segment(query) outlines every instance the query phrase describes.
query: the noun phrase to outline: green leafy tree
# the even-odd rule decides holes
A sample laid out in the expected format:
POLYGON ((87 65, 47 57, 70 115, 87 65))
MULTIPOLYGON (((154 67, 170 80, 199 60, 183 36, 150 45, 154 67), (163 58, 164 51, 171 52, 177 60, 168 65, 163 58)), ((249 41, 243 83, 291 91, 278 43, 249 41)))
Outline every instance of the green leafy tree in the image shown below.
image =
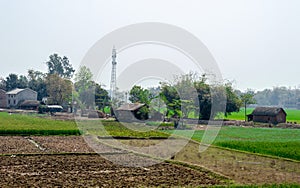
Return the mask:
POLYGON ((19 88, 27 88, 28 86, 28 81, 27 77, 22 75, 20 76, 19 76, 16 74, 9 74, 8 78, 7 76, 5 81, 6 89, 7 91, 14 90, 12 89, 19 88))
POLYGON ((58 54, 54 53, 54 54, 49 56, 49 60, 46 63, 48 67, 48 73, 51 74, 56 74, 63 78, 67 78, 68 79, 72 78, 73 75, 75 71, 70 63, 68 58, 64 56, 65 57, 60 57, 58 54))
POLYGON ((136 85, 130 90, 129 95, 130 95, 129 100, 134 103, 138 102, 139 103, 143 103, 147 105, 143 107, 137 112, 138 119, 148 119, 149 109, 148 107, 152 99, 151 95, 150 94, 149 90, 145 89, 144 89, 140 86, 136 86, 136 85))
POLYGON ((22 75, 20 75, 18 79, 18 88, 27 88, 28 86, 28 80, 26 76, 22 75))
POLYGON ((110 107, 111 104, 110 103, 111 100, 107 91, 100 86, 102 85, 96 84, 95 89, 95 102, 98 107, 98 109, 102 110, 102 112, 105 112, 105 108, 108 107, 110 107))
POLYGON ((71 103, 72 99, 72 83, 71 81, 60 77, 59 75, 55 74, 49 74, 46 79, 46 82, 47 92, 50 98, 52 99, 53 103, 53 104, 64 105, 71 103))
POLYGON ((242 102, 237 94, 233 88, 231 83, 226 83, 224 87, 225 87, 226 95, 226 107, 225 116, 226 118, 228 114, 229 115, 233 112, 239 112, 240 109, 242 105, 242 102))
POLYGON ((159 96, 166 105, 167 109, 166 115, 167 117, 178 116, 180 117, 181 115, 181 104, 180 97, 175 87, 169 84, 165 83, 161 83, 161 91, 159 96))
POLYGON ((32 69, 28 70, 28 87, 33 90, 37 92, 38 94, 37 98, 38 100, 42 100, 43 97, 47 97, 47 90, 45 78, 46 76, 45 74, 39 71, 36 71, 32 69))
POLYGON ((6 90, 9 91, 18 87, 18 75, 16 74, 9 74, 8 78, 7 76, 6 79, 6 90))
POLYGON ((93 76, 89 68, 85 66, 81 66, 78 71, 75 75, 75 92, 79 93, 78 94, 73 96, 78 96, 77 101, 82 108, 88 108, 92 106, 93 106, 95 97, 94 95, 95 91, 95 84, 92 79, 93 76))
POLYGON ((104 107, 110 106, 110 97, 108 96, 108 92, 99 85, 92 80, 93 75, 89 68, 85 66, 81 66, 75 76, 75 89, 74 93, 75 101, 77 98, 77 101, 82 108, 88 108, 93 107, 93 109, 95 104, 100 110, 104 111, 104 107))
POLYGON ((165 84, 163 83, 161 87, 161 97, 166 104, 168 109, 167 115, 172 116, 176 115, 179 116, 188 117, 189 112, 196 111, 195 115, 197 115, 200 120, 207 120, 211 117, 215 117, 219 112, 223 112, 225 106, 226 104, 225 115, 226 115, 239 110, 241 104, 239 98, 234 91, 230 83, 225 84, 208 84, 206 75, 198 76, 195 74, 189 73, 191 74, 184 75, 177 78, 175 84, 171 85, 165 84), (212 110, 212 103, 216 104, 212 110))
POLYGON ((0 77, 0 89, 5 90, 6 90, 6 82, 4 78, 0 77))
POLYGON ((194 82, 194 85, 197 91, 198 100, 199 104, 199 111, 198 116, 199 114, 199 119, 203 119, 206 120, 210 119, 211 113, 212 102, 211 99, 210 87, 208 83, 207 85, 207 79, 205 75, 202 75, 199 79, 194 82))
POLYGON ((130 95, 129 100, 134 103, 138 102, 141 103, 146 103, 144 104, 149 105, 151 101, 152 97, 151 99, 149 90, 145 89, 144 89, 140 86, 136 86, 136 85, 130 90, 129 95, 130 95))

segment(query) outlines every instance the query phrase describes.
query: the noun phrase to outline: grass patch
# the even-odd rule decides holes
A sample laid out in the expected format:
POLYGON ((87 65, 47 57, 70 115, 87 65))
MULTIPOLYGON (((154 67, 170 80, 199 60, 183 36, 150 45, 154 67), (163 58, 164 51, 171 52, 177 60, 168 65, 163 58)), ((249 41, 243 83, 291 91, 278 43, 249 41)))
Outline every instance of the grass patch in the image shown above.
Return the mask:
POLYGON ((0 135, 70 135, 91 134, 101 136, 131 137, 143 138, 154 137, 167 137, 170 135, 168 133, 160 132, 155 130, 156 126, 147 126, 140 124, 122 124, 118 122, 114 121, 92 120, 75 121, 67 120, 50 120, 52 119, 38 117, 38 115, 34 115, 10 114, 4 112, 0 112, 0 135))
POLYGON ((216 145, 219 146, 228 148, 256 153, 265 154, 280 157, 292 159, 300 161, 300 142, 261 142, 241 141, 227 141, 225 142, 217 142, 216 145))
POLYGON ((3 112, 1 113, 0 114, 0 135, 78 135, 80 134, 77 127, 76 123, 73 121, 59 121, 36 117, 35 116, 18 114, 10 114, 3 112))
POLYGON ((78 122, 68 120, 64 121, 60 120, 54 120, 28 115, 16 114, 0 113, 0 135, 68 135, 91 134, 100 136, 133 137, 141 138, 154 137, 168 137, 168 133, 158 132, 160 131, 152 130, 156 127, 147 126, 139 124, 122 124, 118 122, 114 121, 88 120, 80 121, 76 121, 78 122))

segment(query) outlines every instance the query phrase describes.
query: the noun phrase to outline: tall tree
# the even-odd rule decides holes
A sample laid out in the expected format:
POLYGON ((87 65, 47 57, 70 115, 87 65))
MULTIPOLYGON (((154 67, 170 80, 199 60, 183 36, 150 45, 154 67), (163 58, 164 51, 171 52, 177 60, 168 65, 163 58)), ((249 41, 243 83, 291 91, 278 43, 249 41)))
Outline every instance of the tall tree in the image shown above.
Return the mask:
POLYGON ((18 79, 18 85, 17 83, 18 86, 16 87, 21 88, 27 88, 28 86, 28 80, 26 76, 22 75, 20 75, 18 79))
POLYGON ((169 84, 165 83, 161 83, 161 91, 159 96, 163 102, 164 102, 167 108, 166 116, 168 117, 175 116, 181 116, 181 104, 180 97, 175 87, 169 84))
POLYGON ((46 79, 47 92, 49 96, 52 100, 53 104, 60 104, 58 105, 69 104, 72 100, 72 82, 69 80, 61 78, 59 75, 55 74, 49 74, 46 79))
POLYGON ((79 104, 81 107, 82 108, 88 108, 92 107, 95 101, 95 84, 92 80, 93 75, 92 74, 90 70, 90 69, 85 66, 81 66, 78 71, 75 75, 75 82, 74 87, 75 85, 75 91, 79 94, 73 96, 78 96, 78 98, 76 99, 79 104))
POLYGON ((18 87, 18 75, 16 74, 12 74, 14 73, 10 74, 8 75, 10 76, 6 77, 6 91, 9 91, 18 87))
POLYGON ((149 90, 145 89, 144 89, 140 86, 135 85, 130 91, 129 94, 130 95, 129 100, 134 103, 138 102, 140 103, 144 103, 148 105, 150 104, 151 100, 150 94, 149 90))
POLYGON ((5 83, 7 92, 8 91, 13 90, 13 89, 18 88, 24 88, 28 87, 28 81, 27 77, 23 75, 19 76, 16 74, 12 74, 14 73, 10 74, 8 75, 10 76, 6 77, 5 83))
POLYGON ((67 57, 60 57, 58 54, 54 53, 54 54, 49 56, 49 60, 46 63, 48 67, 48 73, 51 74, 56 74, 63 78, 67 78, 68 79, 72 78, 73 75, 75 71, 69 61, 67 57))
POLYGON ((205 75, 202 75, 199 79, 194 82, 194 85, 197 91, 198 98, 199 104, 199 119, 203 119, 206 120, 210 119, 211 113, 212 102, 211 99, 211 92, 209 84, 207 84, 207 79, 205 75))
POLYGON ((109 95, 107 91, 100 86, 102 85, 96 84, 95 87, 95 102, 98 107, 98 109, 103 111, 104 112, 105 107, 111 106, 110 105, 110 100, 111 102, 109 95))
POLYGON ((32 69, 31 69, 29 70, 28 71, 28 87, 33 90, 37 92, 38 94, 37 99, 42 101, 43 97, 47 97, 47 90, 45 78, 46 76, 45 74, 39 71, 36 71, 32 69))
POLYGON ((0 77, 0 89, 6 90, 6 82, 4 78, 0 77))
POLYGON ((233 112, 239 112, 240 109, 242 105, 242 102, 237 94, 234 90, 232 86, 232 83, 226 83, 224 87, 225 87, 226 95, 226 103, 225 118, 229 113, 229 115, 233 112))

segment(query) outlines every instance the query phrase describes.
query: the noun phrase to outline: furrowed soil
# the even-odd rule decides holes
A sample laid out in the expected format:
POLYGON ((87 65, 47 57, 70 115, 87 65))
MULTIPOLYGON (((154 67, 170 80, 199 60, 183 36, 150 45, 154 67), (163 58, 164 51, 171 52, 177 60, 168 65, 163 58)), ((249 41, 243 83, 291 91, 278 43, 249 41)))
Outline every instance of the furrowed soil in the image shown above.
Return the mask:
MULTIPOLYGON (((300 162, 263 156, 215 147, 209 147, 206 151, 199 153, 199 143, 191 141, 179 152, 172 158, 176 161, 183 161, 203 167, 202 170, 194 170, 191 168, 164 162, 143 168, 123 166, 116 163, 112 163, 110 159, 119 160, 124 164, 133 165, 141 160, 146 161, 150 159, 134 155, 128 151, 116 149, 97 142, 97 152, 102 155, 95 154, 95 152, 81 136, 38 136, 32 137, 10 136, 0 137, 0 138, 0 158, 0 187, 23 186, 29 185, 38 187, 53 186, 59 186, 76 187, 81 186, 88 187, 92 186, 109 187, 113 187, 124 186, 128 187, 161 186, 196 186, 221 185, 228 184, 229 181, 222 177, 209 172, 210 171, 226 176, 233 180, 238 184, 253 184, 260 185, 265 184, 300 183, 300 162)), ((142 140, 120 140, 121 143, 133 146, 144 147, 158 144, 161 140, 155 140, 146 139, 142 140)))
POLYGON ((132 154, 126 151, 115 149, 105 145, 97 145, 101 155, 96 154, 86 143, 82 136, 47 136, 35 137, 8 136, 4 137, 0 137, 0 152, 3 156, 0 156, 0 187, 53 187, 55 186, 64 187, 154 187, 160 186, 162 187, 187 186, 192 187, 216 185, 227 185, 231 182, 226 178, 201 168, 193 168, 175 164, 159 161, 154 165, 143 167, 131 167, 138 163, 146 163, 153 159, 148 158, 132 154), (107 159, 120 160, 122 164, 128 165, 119 165, 107 159))
POLYGON ((10 187, 14 186, 21 187, 31 186, 36 187, 51 187, 55 186, 70 187, 92 187, 96 186, 103 187, 122 187, 167 186, 193 186, 222 184, 220 180, 202 172, 181 166, 166 163, 162 163, 146 168, 139 168, 127 167, 116 165, 98 155, 37 155, 33 156, 18 156, 14 157, 4 156, 0 156, 0 183, 1 187, 10 187))

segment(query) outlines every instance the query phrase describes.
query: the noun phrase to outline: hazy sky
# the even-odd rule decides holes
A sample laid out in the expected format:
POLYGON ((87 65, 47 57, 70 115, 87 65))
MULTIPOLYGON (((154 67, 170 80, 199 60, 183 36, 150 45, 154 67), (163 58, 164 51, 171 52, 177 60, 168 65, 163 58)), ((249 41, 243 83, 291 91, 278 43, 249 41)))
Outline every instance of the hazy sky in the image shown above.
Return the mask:
POLYGON ((186 0, 153 0, 149 1, 143 0, 100 0, 12 0, 0 0, 0 47, 1 61, 0 76, 5 77, 10 73, 25 74, 30 69, 46 71, 45 62, 50 54, 57 53, 68 57, 73 65, 77 69, 82 59, 91 46, 106 34, 121 27, 132 24, 146 22, 160 22, 175 25, 185 29, 199 38, 208 48, 216 60, 225 79, 234 80, 235 86, 240 89, 252 88, 257 89, 270 88, 274 86, 299 86, 300 82, 300 0, 186 0))

